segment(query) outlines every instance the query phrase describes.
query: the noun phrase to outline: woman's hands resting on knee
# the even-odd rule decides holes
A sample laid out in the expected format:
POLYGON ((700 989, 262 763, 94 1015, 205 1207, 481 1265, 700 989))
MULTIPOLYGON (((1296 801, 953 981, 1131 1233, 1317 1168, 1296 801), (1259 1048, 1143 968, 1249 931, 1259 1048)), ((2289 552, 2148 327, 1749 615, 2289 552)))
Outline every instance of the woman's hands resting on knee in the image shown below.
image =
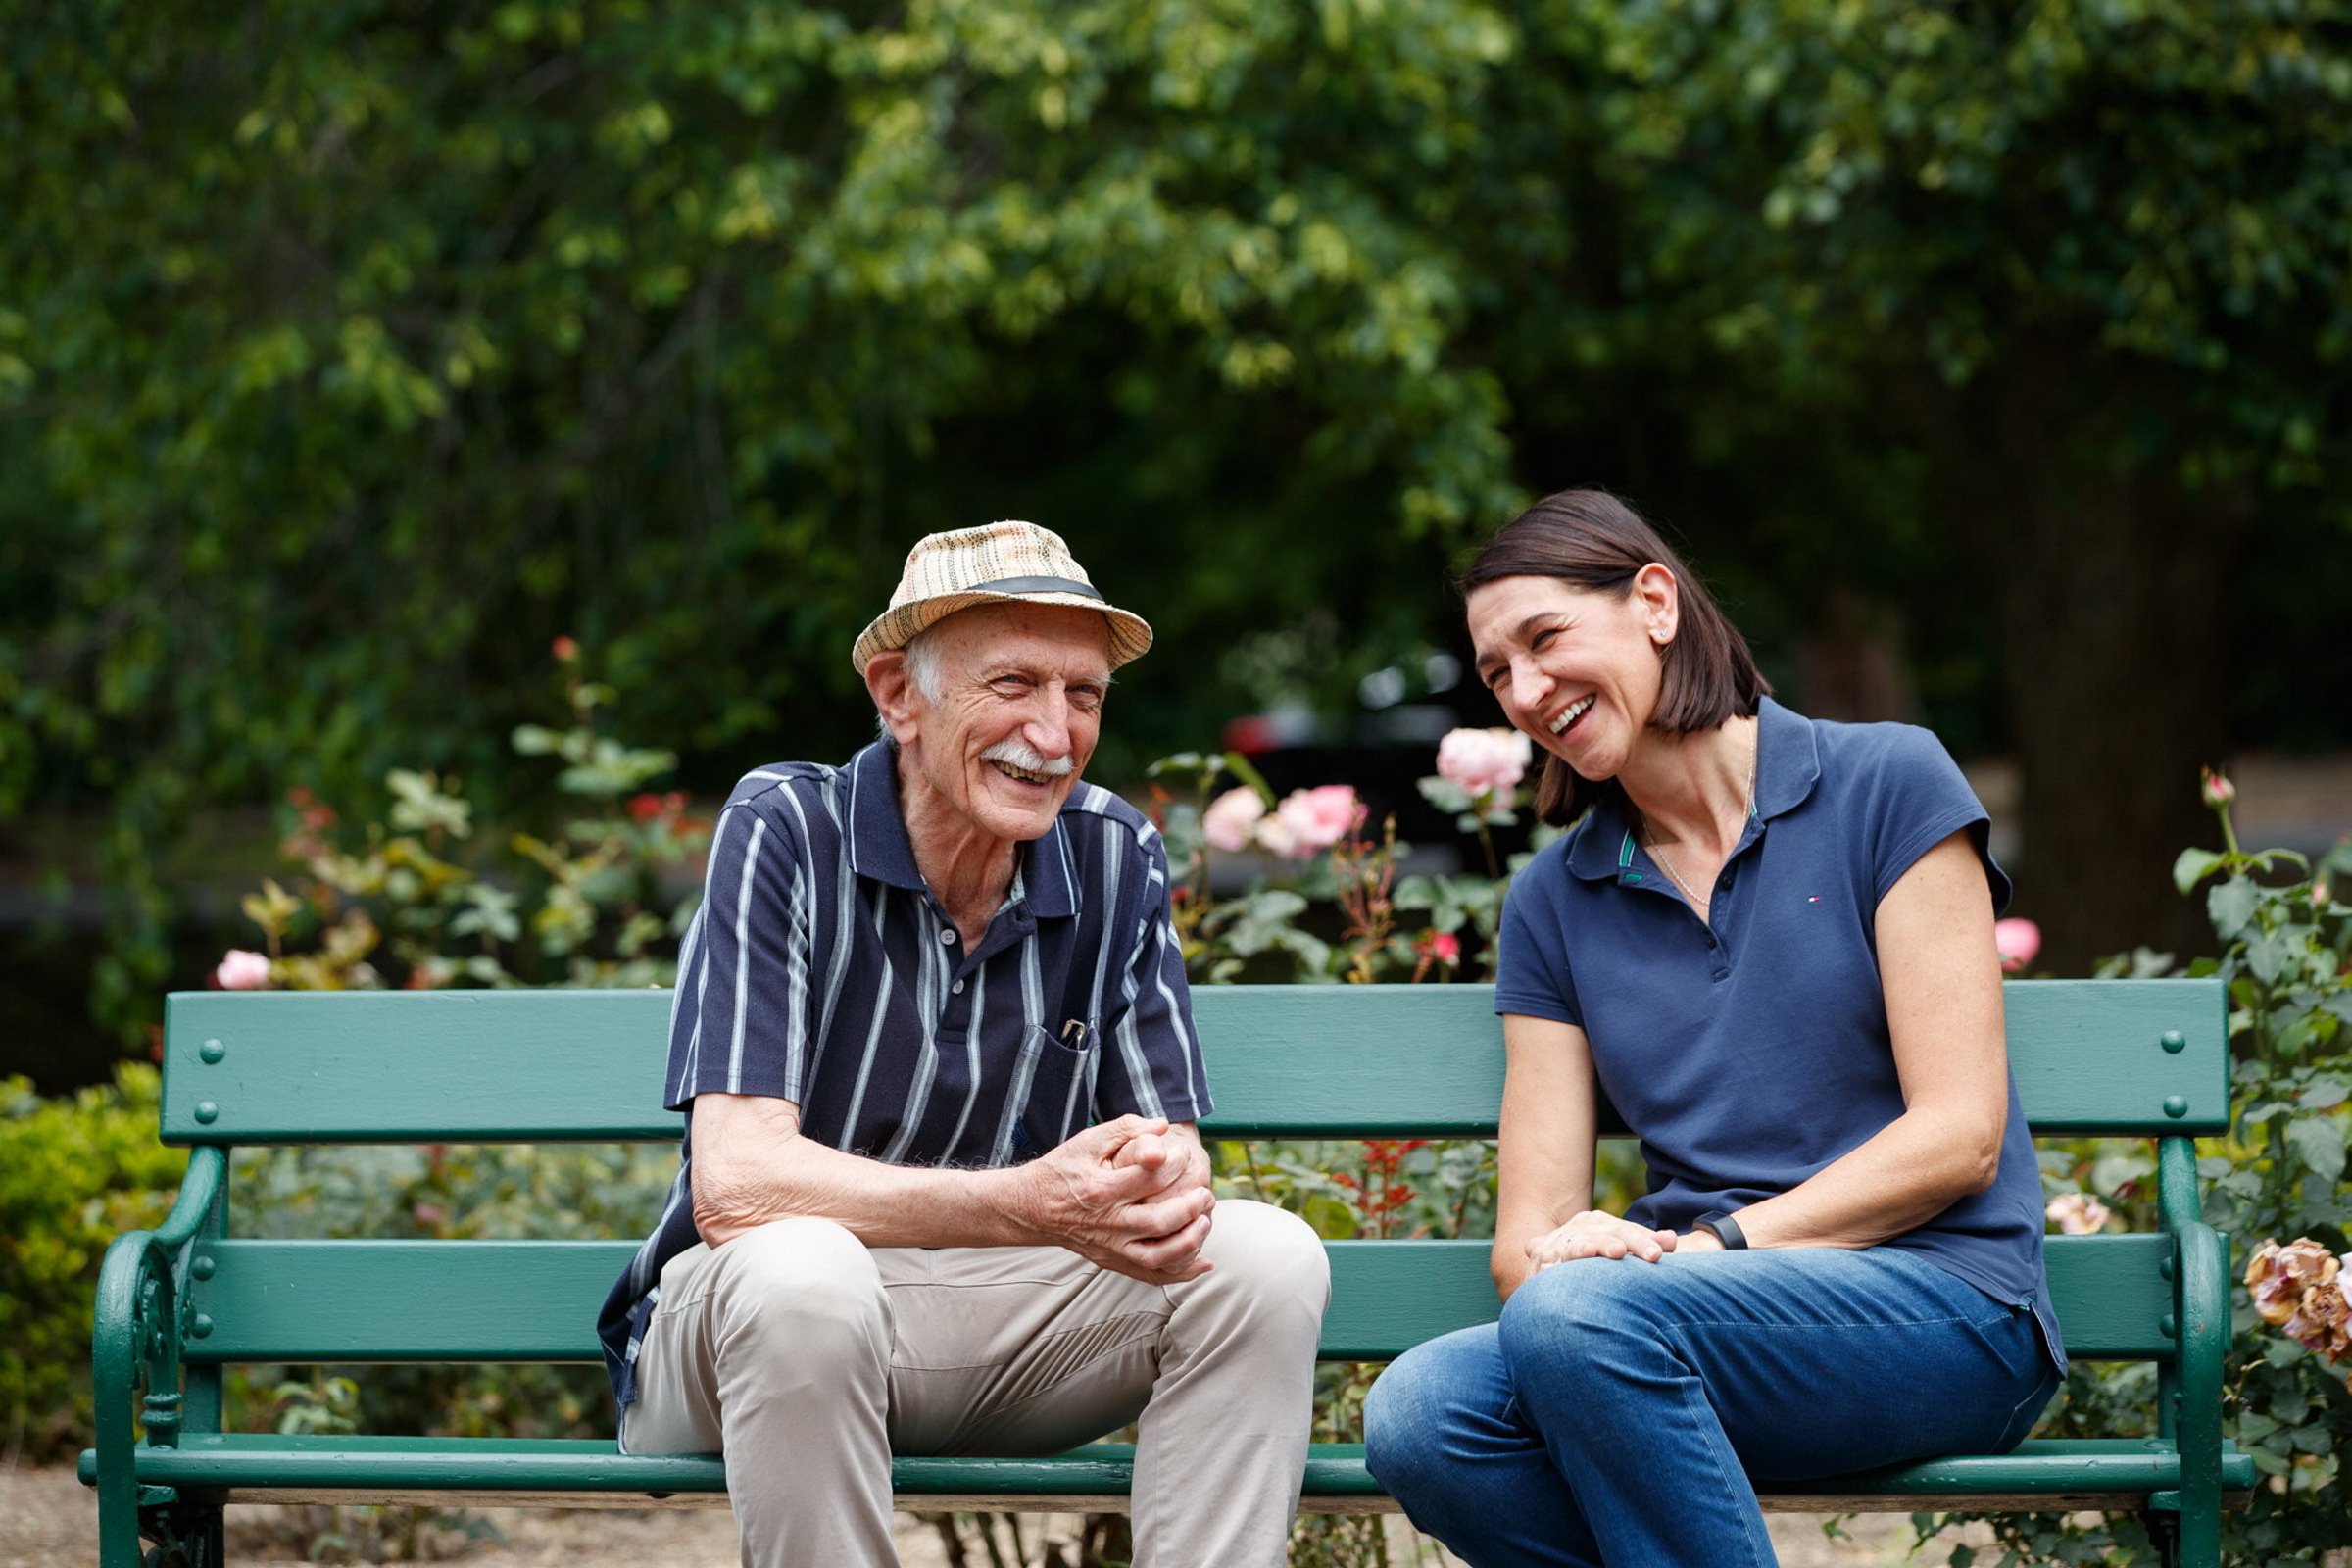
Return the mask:
MULTIPOLYGON (((1675 1231, 1647 1228, 1602 1210, 1584 1210, 1553 1230, 1530 1239, 1524 1247, 1534 1273, 1558 1263, 1592 1257, 1655 1262, 1668 1251, 1695 1250, 1692 1237, 1679 1237, 1675 1231)), ((1714 1239, 1701 1237, 1700 1246, 1714 1239)))

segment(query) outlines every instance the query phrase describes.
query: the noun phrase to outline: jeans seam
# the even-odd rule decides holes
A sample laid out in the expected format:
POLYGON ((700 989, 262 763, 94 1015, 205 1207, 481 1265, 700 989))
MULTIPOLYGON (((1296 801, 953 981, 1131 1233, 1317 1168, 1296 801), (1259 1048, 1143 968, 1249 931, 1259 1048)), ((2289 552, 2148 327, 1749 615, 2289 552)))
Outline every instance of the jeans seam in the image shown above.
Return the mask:
POLYGON ((2006 1316, 1981 1320, 1961 1315, 1936 1318, 1879 1319, 1874 1321, 1767 1323, 1749 1319, 1680 1318, 1658 1324, 1661 1329, 1728 1329, 1745 1331, 1794 1331, 1806 1333, 1837 1332, 1882 1332, 1890 1329, 1949 1327, 1956 1325, 1984 1328, 2007 1321, 2006 1316))
POLYGON ((1743 1495, 1752 1506, 1741 1513, 1742 1536, 1753 1568, 1771 1568, 1777 1559, 1767 1538, 1760 1555, 1754 1530, 1761 1517, 1753 1485, 1731 1446, 1720 1416, 1705 1396, 1703 1380, 1698 1377, 1690 1348, 1679 1335, 1683 1325, 1675 1325, 1669 1341, 1690 1381, 1685 1401, 1703 1417, 1708 1458, 1715 1470, 1721 1494, 1736 1500, 1743 1495))

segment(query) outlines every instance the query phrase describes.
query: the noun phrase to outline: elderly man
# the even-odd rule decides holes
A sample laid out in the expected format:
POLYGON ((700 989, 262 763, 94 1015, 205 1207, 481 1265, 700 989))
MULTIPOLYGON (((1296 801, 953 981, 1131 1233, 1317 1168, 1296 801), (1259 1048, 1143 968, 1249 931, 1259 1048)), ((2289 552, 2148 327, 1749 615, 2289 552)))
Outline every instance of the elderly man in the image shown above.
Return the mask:
POLYGON ((689 1114, 681 1170, 659 1227, 614 1288, 600 1322, 630 1453, 722 1451, 747 1564, 892 1564, 890 1455, 1052 1452, 1139 1421, 1134 1506, 1138 1564, 1282 1562, 1307 1446, 1315 1343, 1329 1286, 1321 1247, 1301 1221, 1264 1204, 1214 1200, 1195 1120, 1212 1108, 1191 1021, 1161 839, 1140 812, 1079 777, 1095 747, 1112 670, 1150 646, 1147 623, 1103 601, 1057 535, 1023 521, 926 537, 914 547, 890 607, 854 645, 884 734, 843 767, 783 763, 748 774, 718 817, 704 903, 683 948, 673 1010, 665 1102, 689 1114))

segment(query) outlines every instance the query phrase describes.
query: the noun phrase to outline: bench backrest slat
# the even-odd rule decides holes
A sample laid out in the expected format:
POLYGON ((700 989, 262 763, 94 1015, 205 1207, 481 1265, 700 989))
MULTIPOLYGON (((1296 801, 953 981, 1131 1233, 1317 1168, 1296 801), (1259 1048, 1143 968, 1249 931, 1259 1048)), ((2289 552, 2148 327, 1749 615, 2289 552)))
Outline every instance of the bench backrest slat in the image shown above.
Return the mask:
MULTIPOLYGON (((666 991, 481 991, 418 993, 181 993, 169 999, 163 1131, 167 1143, 267 1144, 669 1140, 679 1119, 660 1109, 669 995, 666 991)), ((1200 987, 1194 997, 1218 1109, 1207 1128, 1226 1137, 1491 1136, 1498 1109, 1503 1061, 1490 986, 1200 987)), ((2039 1133, 2217 1135, 2228 1123, 2228 1048, 2218 980, 2010 982, 2006 989, 2009 1048, 2030 1120, 2039 1133)))
MULTIPOLYGON (((189 1360, 200 1362, 594 1361, 599 1353, 592 1325, 607 1291, 636 1248, 633 1242, 225 1240, 209 1245, 213 1275, 194 1284, 193 1308, 213 1321, 211 1333, 188 1344, 189 1360)), ((1330 1243, 1335 1299, 1323 1327, 1322 1354, 1330 1360, 1385 1360, 1437 1334, 1490 1320, 1496 1311, 1484 1241, 1419 1241, 1407 1246, 1366 1241, 1330 1243)), ((2173 1298, 2161 1271, 2170 1247, 2163 1236, 2052 1237, 2049 1257, 2053 1297, 2071 1350, 2080 1357, 2132 1359, 2170 1356, 2175 1347, 2163 1328, 2173 1298)))

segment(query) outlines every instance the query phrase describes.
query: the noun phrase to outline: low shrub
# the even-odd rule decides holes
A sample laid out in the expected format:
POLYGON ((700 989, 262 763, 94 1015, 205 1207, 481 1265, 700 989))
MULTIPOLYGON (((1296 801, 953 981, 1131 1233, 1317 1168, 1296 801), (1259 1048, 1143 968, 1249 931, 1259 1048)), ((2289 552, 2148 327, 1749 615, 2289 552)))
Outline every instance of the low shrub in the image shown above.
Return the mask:
POLYGON ((168 1213, 188 1157, 156 1142, 160 1079, 153 1066, 124 1062, 110 1085, 87 1088, 71 1097, 41 1101, 24 1078, 0 1079, 0 1410, 6 1453, 43 1460, 71 1451, 90 1440, 89 1352, 94 1293, 104 1251, 112 1237, 155 1224, 168 1213))

